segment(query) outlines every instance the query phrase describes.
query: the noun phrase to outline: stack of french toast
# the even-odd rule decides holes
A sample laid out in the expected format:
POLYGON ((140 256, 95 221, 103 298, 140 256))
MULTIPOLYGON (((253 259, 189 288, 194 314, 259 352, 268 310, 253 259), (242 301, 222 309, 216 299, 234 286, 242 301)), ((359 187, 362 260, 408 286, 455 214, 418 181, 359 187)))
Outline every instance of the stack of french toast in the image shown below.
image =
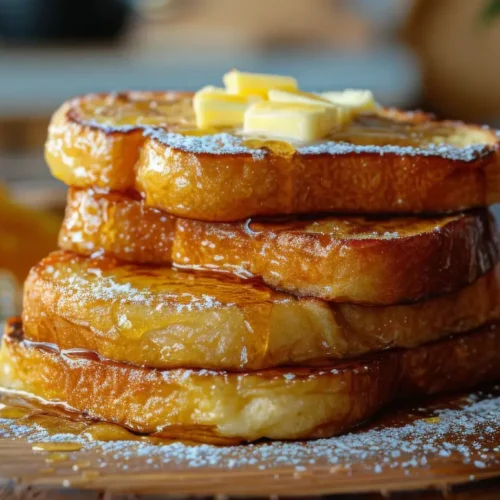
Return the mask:
POLYGON ((433 119, 429 114, 382 108, 367 89, 312 93, 302 92, 292 77, 244 73, 234 70, 223 76, 224 87, 206 87, 195 93, 139 92, 88 95, 67 101, 52 117, 45 155, 53 175, 70 186, 66 213, 59 237, 59 248, 33 268, 24 286, 23 318, 9 321, 1 350, 0 384, 5 388, 101 421, 123 425, 134 432, 170 438, 224 444, 268 439, 302 439, 332 436, 347 431, 400 399, 460 390, 500 379, 500 292, 499 235, 488 205, 500 200, 500 136, 489 128, 433 119))

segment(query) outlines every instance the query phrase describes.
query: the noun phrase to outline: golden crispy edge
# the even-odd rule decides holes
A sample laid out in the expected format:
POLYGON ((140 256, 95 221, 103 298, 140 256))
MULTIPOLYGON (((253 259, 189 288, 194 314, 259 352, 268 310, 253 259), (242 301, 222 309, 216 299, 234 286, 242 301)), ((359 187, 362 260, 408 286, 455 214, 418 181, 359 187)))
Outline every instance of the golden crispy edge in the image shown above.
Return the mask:
POLYGON ((1 352, 4 368, 0 373, 3 384, 9 389, 28 392, 54 403, 63 403, 92 417, 124 425, 137 432, 156 433, 166 437, 223 443, 253 440, 264 437, 275 439, 302 439, 330 436, 346 430, 372 416, 381 407, 398 398, 466 389, 481 383, 499 380, 500 373, 500 324, 494 323, 460 337, 448 339, 415 349, 387 352, 377 356, 314 369, 272 370, 243 374, 183 370, 161 371, 120 364, 97 358, 61 356, 53 346, 40 346, 24 341, 20 323, 16 321, 8 325, 1 352), (300 401, 302 410, 298 412, 294 400, 300 401), (265 410, 268 397, 272 404, 265 410))
POLYGON ((182 269, 228 271, 261 277, 269 286, 302 296, 311 296, 330 301, 383 305, 412 302, 443 293, 447 293, 469 284, 491 269, 499 259, 499 236, 493 217, 486 209, 452 217, 444 223, 429 220, 427 226, 422 221, 422 233, 405 234, 404 219, 399 229, 396 225, 390 231, 398 233, 398 237, 352 238, 308 231, 297 223, 260 223, 255 231, 246 223, 223 224, 203 222, 173 217, 146 206, 143 202, 117 193, 103 194, 74 189, 69 189, 66 216, 61 229, 59 241, 61 248, 85 255, 103 251, 125 261, 160 264, 172 263, 182 269), (85 211, 91 206, 89 217, 85 211))
POLYGON ((409 305, 367 307, 351 304, 329 304, 320 300, 281 294, 259 284, 250 283, 234 278, 226 284, 227 277, 217 274, 207 281, 196 272, 192 288, 187 284, 190 274, 159 271, 147 266, 126 266, 112 259, 91 259, 64 252, 55 252, 34 267, 26 282, 23 314, 25 334, 28 339, 55 343, 65 349, 84 348, 112 359, 162 368, 199 367, 245 371, 281 365, 315 363, 325 359, 351 358, 362 353, 396 347, 416 346, 452 334, 462 333, 499 317, 499 267, 456 292, 409 305), (192 291, 188 303, 184 296, 183 291, 192 291), (93 312, 98 307, 99 316, 93 312))

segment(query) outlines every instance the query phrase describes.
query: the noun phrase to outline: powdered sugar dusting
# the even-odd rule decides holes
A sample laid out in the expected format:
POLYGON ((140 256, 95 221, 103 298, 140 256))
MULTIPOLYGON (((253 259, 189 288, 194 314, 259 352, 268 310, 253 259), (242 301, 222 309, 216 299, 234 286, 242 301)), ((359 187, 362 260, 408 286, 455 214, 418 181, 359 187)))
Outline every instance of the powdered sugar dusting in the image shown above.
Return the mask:
POLYGON ((255 160, 261 160, 266 156, 266 149, 251 149, 244 146, 242 138, 228 133, 220 133, 211 135, 199 136, 187 136, 182 134, 164 131, 156 129, 145 130, 145 135, 157 140, 170 147, 192 153, 200 154, 204 153, 209 154, 217 154, 221 155, 228 154, 251 154, 255 160))
MULTIPOLYGON (((304 155, 315 155, 326 154, 335 156, 342 155, 359 154, 411 156, 439 157, 455 161, 470 162, 487 155, 493 151, 493 147, 486 144, 475 144, 464 147, 458 147, 446 144, 428 144, 422 147, 387 145, 360 145, 329 140, 296 147, 298 153, 304 155)), ((259 148, 255 149, 244 146, 244 138, 233 134, 224 133, 202 136, 187 136, 177 133, 167 132, 155 129, 146 129, 145 134, 170 147, 197 154, 251 154, 255 160, 262 160, 267 153, 266 148, 259 148)))
POLYGON ((129 133, 135 130, 149 128, 146 126, 141 126, 140 124, 128 125, 112 125, 103 123, 98 121, 94 119, 87 119, 83 120, 78 120, 81 125, 96 129, 102 130, 105 134, 118 133, 129 133))
MULTIPOLYGON (((161 142, 170 147, 198 154, 250 154, 256 160, 262 160, 267 153, 266 148, 249 148, 244 145, 244 138, 237 129, 234 133, 219 133, 204 136, 184 135, 179 128, 180 125, 195 127, 194 112, 191 95, 178 94, 168 92, 151 94, 138 92, 108 94, 107 99, 97 96, 97 101, 93 102, 96 96, 91 94, 87 98, 90 104, 84 107, 87 112, 77 114, 79 124, 102 130, 106 133, 127 133, 138 131, 161 142), (123 123, 123 117, 130 119, 123 123)), ((294 144, 298 153, 305 155, 327 154, 332 155, 361 154, 414 156, 431 156, 460 161, 470 162, 492 152, 497 146, 483 143, 480 138, 478 143, 463 147, 444 143, 426 144, 418 147, 412 146, 382 145, 358 145, 348 142, 330 139, 318 141, 311 144, 294 144)), ((415 120, 415 112, 404 112, 405 118, 412 124, 415 120)), ((383 120, 393 120, 394 110, 386 110, 388 114, 383 120)), ((77 98, 72 104, 71 113, 78 107, 79 102, 77 98)), ((463 132, 459 127, 457 134, 463 132)), ((435 122, 439 128, 440 122, 435 122)))
POLYGON ((353 154, 370 154, 383 156, 385 155, 439 157, 455 161, 461 161, 470 162, 487 155, 491 153, 492 148, 485 144, 476 144, 464 147, 457 147, 445 144, 429 144, 424 147, 404 146, 386 145, 382 146, 370 145, 357 145, 344 142, 325 141, 320 143, 305 146, 297 149, 300 153, 305 155, 322 154, 338 155, 353 154))

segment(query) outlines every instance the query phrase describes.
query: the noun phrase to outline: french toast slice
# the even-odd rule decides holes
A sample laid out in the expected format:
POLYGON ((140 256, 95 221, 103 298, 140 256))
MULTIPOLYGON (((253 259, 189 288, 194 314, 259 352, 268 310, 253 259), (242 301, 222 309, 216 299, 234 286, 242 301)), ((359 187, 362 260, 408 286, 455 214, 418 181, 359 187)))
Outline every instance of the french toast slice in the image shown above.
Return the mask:
POLYGON ((329 359, 349 358, 364 353, 395 347, 415 346, 449 335, 467 331, 499 317, 500 301, 500 265, 470 285, 455 292, 409 305, 371 307, 351 304, 331 303, 311 298, 300 298, 273 290, 256 280, 246 280, 227 274, 190 273, 165 267, 125 264, 109 257, 89 258, 66 252, 55 252, 33 268, 25 284, 23 318, 25 335, 28 340, 55 344, 65 351, 87 349, 112 360, 160 368, 200 368, 236 371, 249 371, 278 366, 314 364, 329 359))
POLYGON ((132 92, 115 94, 93 94, 67 101, 53 116, 46 145, 46 159, 55 177, 72 186, 104 188, 114 190, 140 190, 147 204, 178 216, 208 221, 236 221, 247 217, 327 212, 382 213, 404 213, 447 212, 489 205, 500 200, 499 175, 500 168, 499 137, 495 131, 457 122, 435 121, 425 113, 382 109, 373 114, 361 113, 347 129, 333 133, 324 140, 304 145, 241 135, 240 131, 229 129, 196 130, 191 95, 187 93, 132 92))
POLYGON ((184 104, 191 101, 192 94, 173 92, 152 92, 142 91, 136 92, 101 94, 92 94, 72 99, 64 103, 54 114, 51 120, 45 150, 45 158, 54 176, 68 185, 87 186, 118 190, 134 189, 135 183, 135 175, 134 168, 144 141, 144 127, 160 127, 166 130, 174 129, 186 121, 193 122, 194 113, 188 114, 190 108, 184 104))
POLYGON ((301 220, 251 221, 235 223, 213 223, 177 218, 146 206, 141 200, 117 193, 97 193, 89 189, 70 188, 68 195, 66 214, 60 233, 59 244, 62 249, 86 255, 104 252, 122 260, 136 263, 173 264, 180 268, 231 272, 239 275, 261 277, 269 286, 304 296, 311 296, 330 301, 386 305, 415 301, 466 286, 491 269, 499 259, 499 237, 493 216, 485 209, 441 218, 407 218, 384 219, 373 217, 327 217, 301 220))
POLYGON ((326 437, 344 432, 369 418, 396 398, 464 389, 500 378, 500 324, 493 323, 467 335, 408 350, 388 351, 375 356, 313 368, 287 368, 238 374, 205 370, 158 370, 113 362, 88 352, 61 353, 56 345, 30 342, 24 339, 21 323, 11 322, 3 339, 0 355, 0 384, 8 390, 34 396, 50 405, 64 405, 65 410, 73 410, 92 418, 122 425, 136 432, 169 438, 223 444, 253 441, 261 438, 280 439, 300 439, 326 437))

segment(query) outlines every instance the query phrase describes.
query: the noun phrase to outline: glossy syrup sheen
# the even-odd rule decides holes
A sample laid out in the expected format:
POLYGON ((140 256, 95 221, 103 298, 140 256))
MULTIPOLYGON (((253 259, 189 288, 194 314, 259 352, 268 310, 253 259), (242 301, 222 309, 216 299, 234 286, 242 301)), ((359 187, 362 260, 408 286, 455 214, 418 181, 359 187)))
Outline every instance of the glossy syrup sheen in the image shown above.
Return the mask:
POLYGON ((206 270, 197 271, 191 270, 182 271, 171 267, 124 265, 115 259, 100 257, 90 259, 74 254, 62 252, 54 252, 37 267, 42 278, 52 280, 64 279, 73 286, 74 291, 88 296, 93 294, 96 299, 112 300, 125 299, 133 303, 146 303, 156 298, 163 301, 163 307, 168 304, 176 309, 196 310, 209 309, 223 305, 240 305, 278 301, 288 297, 284 294, 272 290, 263 284, 262 280, 256 277, 244 279, 229 273, 217 273, 206 270), (82 281, 79 287, 78 272, 84 268, 92 282, 90 290, 82 286, 91 283, 82 281))
MULTIPOLYGON (((240 135, 242 130, 234 128, 221 128, 199 129, 196 126, 191 94, 135 92, 104 95, 92 95, 78 101, 72 112, 72 116, 76 119, 107 127, 140 126, 156 126, 187 135, 210 135, 214 133, 223 132, 240 135)), ((483 141, 480 136, 462 134, 451 124, 444 125, 428 119, 428 115, 418 114, 404 115, 406 119, 391 110, 382 110, 378 113, 360 114, 344 129, 332 132, 324 140, 340 141, 360 145, 372 145, 427 146, 433 144, 448 144, 461 147, 483 141)), ((263 136, 251 135, 245 137, 244 145, 251 149, 266 148, 279 155, 285 156, 294 155, 296 146, 288 141, 273 139, 263 136)))
MULTIPOLYGON (((51 464, 66 460, 66 454, 81 450, 87 441, 146 440, 154 444, 164 444, 166 440, 157 440, 154 436, 146 437, 130 432, 122 426, 108 423, 98 423, 74 412, 59 399, 51 403, 38 399, 27 398, 14 390, 0 393, 0 427, 8 436, 14 420, 24 437, 29 437, 32 428, 34 437, 42 429, 46 431, 49 437, 48 441, 32 440, 32 446, 35 451, 48 452, 47 460, 51 464), (64 439, 57 438, 55 443, 49 439, 53 435, 64 435, 64 439)), ((491 342, 498 343, 495 325, 491 325, 485 331, 474 334, 462 344, 459 340, 446 341, 442 347, 438 344, 413 353, 407 352, 411 359, 406 362, 413 374, 407 373, 404 378, 409 376, 407 389, 421 387, 422 381, 431 393, 446 387, 461 387, 458 381, 450 382, 451 378, 446 376, 441 379, 440 367, 430 373, 421 373, 421 367, 425 365, 424 372, 432 368, 430 364, 441 361, 448 353, 451 357, 442 362, 448 365, 444 371, 449 374, 455 362, 462 360, 465 367, 457 367, 456 376, 463 379, 465 385, 471 382, 463 377, 470 377, 469 370, 476 366, 473 377, 476 381, 485 380, 485 374, 477 375, 477 361, 471 357, 475 352, 490 359, 484 361, 491 371, 489 377, 494 373, 498 376, 498 369, 492 365, 496 356, 491 350, 491 342), (427 377, 436 377, 435 381, 427 377)), ((392 355, 385 355, 378 358, 365 358, 349 364, 328 365, 323 368, 293 370, 291 379, 282 372, 279 377, 287 379, 289 394, 295 393, 303 383, 311 384, 330 398, 338 398, 345 389, 352 391, 350 398, 363 396, 355 392, 362 388, 357 384, 350 384, 348 378, 340 386, 333 380, 345 370, 352 372, 350 376, 363 377, 357 381, 365 383, 372 377, 382 377, 379 383, 387 385, 394 377, 387 378, 391 372, 379 371, 376 365, 393 359, 392 355), (324 385, 325 377, 330 379, 330 388, 324 385)), ((403 412, 390 413, 384 420, 387 425, 397 427, 418 418, 430 425, 439 425, 439 419, 425 410, 420 403, 418 411, 414 409, 405 417, 403 412)), ((40 349, 37 345, 23 345, 23 336, 20 323, 11 322, 4 347, 25 350, 40 349)), ((257 386, 262 397, 267 385, 277 378, 279 372, 269 371, 269 377, 263 371, 257 376, 264 378, 257 386)), ((195 375, 200 379, 213 377, 213 382, 207 379, 208 383, 220 384, 224 374, 213 372, 200 374, 195 375)), ((69 370, 78 369, 79 361, 66 365, 69 370)), ((147 385, 146 379, 142 379, 142 370, 136 368, 138 377, 147 385)), ((241 390, 249 389, 246 383, 241 379, 241 390)), ((304 394, 304 404, 310 404, 311 400, 304 394)), ((353 399, 351 404, 358 405, 363 401, 353 399)), ((427 410, 435 410, 437 405, 431 405, 427 410)), ((185 435, 190 436, 190 430, 187 425, 185 435)), ((234 380, 233 375, 227 374, 229 380, 234 380)), ((170 376, 166 373, 164 378, 166 382, 170 376)), ((88 364, 84 357, 81 364, 88 364)), ((179 381, 188 379, 182 375, 179 381)), ((133 369, 122 365, 125 370, 133 369)), ((157 397, 165 397, 160 392, 157 397)), ((314 406, 309 409, 314 414, 314 406)), ((248 374, 251 379, 256 375, 248 374)), ((179 409, 183 409, 184 401, 179 409)), ((344 400, 340 397, 339 404, 344 400)), ((227 379, 224 384, 230 383, 227 379)))
POLYGON ((162 371, 103 360, 94 360, 81 355, 69 358, 63 353, 46 352, 37 345, 22 342, 22 333, 17 332, 4 337, 2 349, 2 384, 9 389, 35 395, 58 406, 62 404, 105 422, 119 423, 139 433, 186 439, 212 443, 235 443, 267 437, 275 439, 280 437, 323 436, 355 425, 366 415, 375 412, 392 393, 396 381, 393 376, 396 366, 391 355, 384 355, 382 360, 360 359, 349 364, 341 363, 328 368, 295 368, 292 374, 282 370, 268 370, 256 373, 236 374, 203 370, 170 370, 162 371), (303 403, 314 409, 311 413, 302 415, 300 408, 303 403), (286 398, 273 399, 281 394, 290 384, 290 390, 286 398), (352 403, 345 407, 346 398, 352 403))
MULTIPOLYGON (((14 419, 21 426, 32 428, 34 433, 40 428, 44 429, 49 435, 63 434, 68 436, 68 440, 53 442, 34 442, 32 446, 34 450, 52 452, 48 457, 48 462, 55 462, 64 460, 68 457, 67 452, 78 451, 83 448, 82 439, 89 441, 103 441, 148 439, 152 443, 160 442, 159 438, 140 436, 119 425, 92 420, 68 408, 64 402, 55 403, 49 403, 37 398, 0 388, 0 432, 3 424, 7 424, 14 419), (76 438, 71 441, 70 436, 76 438)), ((81 349, 75 349, 73 353, 69 351, 61 352, 54 344, 39 342, 30 342, 24 338, 21 321, 16 320, 10 320, 7 333, 13 342, 23 342, 27 348, 37 349, 52 354, 59 353, 63 356, 74 357, 75 359, 99 361, 100 357, 95 353, 81 349)))
MULTIPOLYGON (((59 463, 70 461, 74 462, 73 470, 89 468, 90 461, 75 458, 74 452, 82 450, 92 443, 97 442, 122 441, 139 441, 159 446, 179 441, 175 441, 151 435, 142 435, 135 433, 120 425, 94 421, 76 413, 65 410, 61 406, 47 405, 36 399, 13 392, 0 390, 0 433, 8 433, 15 425, 20 428, 24 438, 37 434, 42 429, 47 435, 44 441, 33 441, 31 446, 34 451, 46 452, 45 461, 48 466, 57 467, 59 463), (53 441, 51 436, 66 435, 68 441, 53 441)), ((424 421, 431 425, 441 423, 435 415, 436 410, 448 410, 461 409, 469 400, 462 395, 448 395, 432 398, 424 404, 420 401, 394 405, 389 411, 371 423, 362 427, 357 433, 364 433, 376 428, 401 427, 417 421, 424 421)), ((500 396, 500 385, 489 390, 489 397, 500 396)), ((461 435, 454 437, 446 436, 449 443, 460 442, 461 435)), ((189 441, 180 441, 187 445, 195 445, 189 441)), ((469 439, 474 440, 474 434, 469 439)), ((405 442, 402 438, 401 445, 405 442)))
POLYGON ((104 95, 91 95, 78 101, 78 105, 74 108, 75 118, 92 122, 109 127, 136 126, 147 126, 191 128, 195 119, 190 97, 168 92, 164 93, 133 92, 131 93, 120 93, 104 95))
POLYGON ((433 217, 406 217, 390 218, 386 216, 343 216, 338 217, 330 216, 321 217, 315 216, 295 216, 278 219, 273 219, 265 221, 257 219, 248 219, 241 225, 248 235, 254 237, 263 233, 293 231, 302 231, 306 233, 320 233, 339 241, 373 239, 389 239, 409 237, 416 235, 423 235, 441 231, 449 224, 464 219, 465 214, 437 218, 433 217))
MULTIPOLYGON (((493 270, 463 288, 413 304, 382 307, 329 302, 277 292, 255 279, 243 279, 229 273, 214 273, 174 270, 166 266, 132 265, 108 257, 88 258, 67 252, 56 252, 35 266, 26 282, 23 313, 26 336, 30 340, 48 342, 45 349, 75 349, 82 348, 94 351, 106 358, 159 368, 200 368, 225 369, 238 372, 287 365, 306 365, 315 360, 349 358, 362 353, 383 350, 392 346, 416 346, 453 333, 462 333, 498 317, 499 269, 493 270)), ((366 262, 372 268, 373 259, 366 262)))
MULTIPOLYGON (((467 213, 462 213, 438 217, 429 216, 424 214, 418 217, 390 217, 386 215, 369 214, 361 216, 344 215, 328 216, 321 214, 301 214, 290 216, 263 218, 252 218, 229 225, 225 224, 209 224, 199 221, 198 226, 215 234, 220 227, 221 232, 231 227, 236 231, 242 230, 250 237, 265 236, 269 234, 290 231, 325 234, 332 240, 392 238, 428 234, 445 230, 451 223, 482 219, 484 225, 489 216, 485 210, 472 210, 467 213)), ((65 238, 88 244, 86 232, 114 232, 120 225, 126 228, 128 223, 131 228, 122 230, 127 234, 114 234, 114 240, 131 236, 132 228, 137 238, 154 238, 153 229, 163 228, 162 237, 166 240, 172 240, 179 229, 175 226, 184 223, 196 225, 196 221, 186 220, 169 215, 161 211, 145 206, 140 196, 135 191, 119 192, 109 192, 92 189, 82 189, 70 188, 66 213, 66 219, 63 226, 65 238), (133 224, 147 226, 142 233, 133 224), (106 219, 106 223, 100 219, 106 219)), ((141 241, 135 242, 129 240, 127 246, 140 245, 141 241)))
MULTIPOLYGON (((85 447, 85 442, 102 441, 125 441, 146 440, 153 444, 168 443, 168 440, 149 436, 142 436, 132 432, 122 426, 116 424, 92 421, 77 413, 65 410, 63 405, 44 404, 43 401, 13 392, 0 390, 0 432, 11 425, 14 420, 30 436, 30 429, 34 436, 42 428, 48 435, 48 441, 32 442, 32 450, 48 452, 46 460, 47 464, 69 460, 71 452, 78 451, 85 447), (67 435, 67 441, 50 441, 50 436, 67 435)), ((85 463, 80 463, 78 467, 85 468, 85 463)))
POLYGON ((258 276, 269 286, 301 296, 315 297, 330 301, 386 305, 418 300, 455 290, 472 282, 490 269, 498 259, 498 234, 491 214, 485 209, 446 217, 328 216, 297 216, 260 220, 256 218, 230 224, 206 222, 174 217, 149 207, 145 203, 117 193, 106 194, 83 190, 71 189, 68 196, 68 204, 58 243, 62 249, 84 255, 99 253, 110 255, 127 262, 164 265, 169 264, 186 269, 234 272, 244 277, 258 276), (403 262, 400 255, 408 255, 403 262))

